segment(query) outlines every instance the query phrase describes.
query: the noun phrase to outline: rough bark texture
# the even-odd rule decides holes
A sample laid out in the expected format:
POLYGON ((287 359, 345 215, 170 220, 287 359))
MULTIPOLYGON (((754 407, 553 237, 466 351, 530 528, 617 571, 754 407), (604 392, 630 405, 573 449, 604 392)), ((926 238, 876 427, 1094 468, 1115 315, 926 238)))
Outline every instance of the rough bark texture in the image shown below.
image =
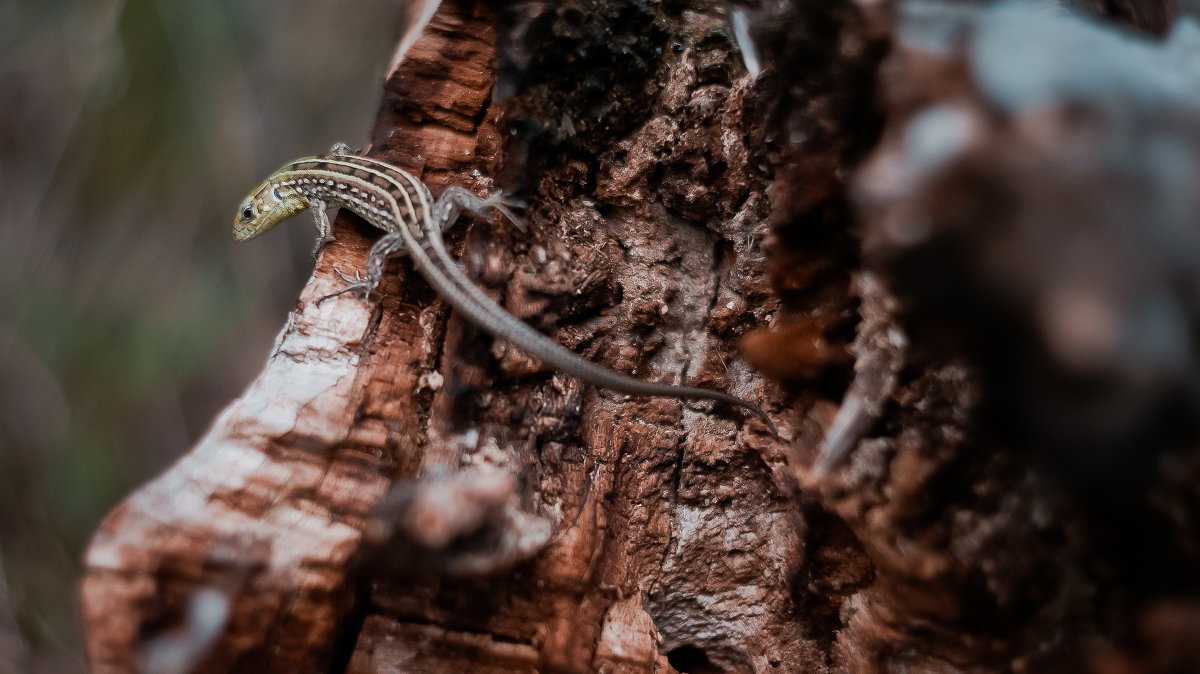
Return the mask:
MULTIPOLYGON (((809 436, 792 445, 802 491, 848 527, 860 547, 820 566, 811 602, 823 597, 838 606, 830 666, 836 671, 1046 671, 1066 668, 1101 671, 1192 671, 1200 664, 1180 646, 1197 633, 1195 491, 1196 452, 1196 258, 1168 251, 1196 250, 1196 200, 1168 174, 1195 166, 1194 71, 1182 62, 1196 35, 1186 30, 1159 45, 1119 29, 1028 4, 992 9, 956 3, 910 2, 893 7, 890 53, 880 66, 880 101, 853 98, 885 121, 882 138, 870 137, 870 126, 788 101, 832 101, 855 91, 840 80, 786 78, 772 91, 781 111, 778 128, 830 130, 851 151, 825 161, 857 169, 850 192, 862 234, 862 270, 848 289, 860 298, 854 385, 880 394, 849 466, 825 478, 807 470, 831 415, 819 401, 810 408, 809 436), (845 593, 842 573, 862 567, 865 554, 870 582, 845 593), (1157 137, 1181 151, 1181 166, 1152 152, 1157 137), (1161 306, 1177 318, 1147 328, 1146 307, 1161 306), (894 353, 901 344, 909 363, 893 372, 894 353), (1148 344, 1159 339, 1180 346, 1159 351, 1148 344)), ((823 199, 775 211, 779 240, 777 278, 794 336, 828 323, 830 283, 806 265, 815 227, 838 201, 823 199)), ((758 22, 782 72, 801 72, 815 40, 798 39, 790 27, 817 23, 801 9, 773 15, 764 8, 758 22)), ((812 191, 807 165, 824 155, 806 135, 772 189, 794 195, 812 191)), ((1142 31, 1165 32, 1170 6, 1147 3, 1133 17, 1142 31)), ((1108 16, 1128 20, 1131 14, 1105 5, 1108 16)))
MULTIPOLYGON (((1191 181, 1198 151, 1183 36, 1134 38, 1078 19, 998 15, 968 3, 761 3, 745 8, 765 72, 756 80, 746 75, 722 4, 599 1, 444 4, 388 80, 371 151, 432 185, 515 192, 527 201, 528 232, 481 219, 450 234, 468 275, 510 311, 595 361, 636 377, 720 388, 763 404, 782 430, 778 440, 740 412, 702 402, 632 399, 583 386, 457 320, 402 259, 369 307, 353 296, 315 304, 342 283, 332 270, 361 268, 374 233, 344 215, 262 375, 183 459, 108 515, 91 547, 82 592, 90 655, 96 670, 493 672, 1040 671, 1185 671, 1199 664, 1189 649, 1200 632, 1194 573, 1200 517, 1194 387, 1197 313, 1191 181), (1175 351, 1134 329, 1115 351, 1042 310, 1064 288, 1101 297, 1079 321, 1094 328, 1108 306, 1167 306, 1175 351), (810 468, 843 397, 871 397, 848 463, 824 475, 810 468), (1036 62, 1038 51, 1006 41, 1031 32, 1098 61, 1099 79, 1036 62), (1033 58, 1048 97, 1030 102, 988 61, 1018 54, 1033 58), (1117 63, 1164 75, 1163 86, 1129 90, 1117 63), (1087 272, 1097 260, 1139 271, 1127 284, 1087 272), (1188 148, 1164 172, 1154 147, 1188 148), (1102 253, 1072 267, 1073 240, 1102 253), (1135 235, 1120 228, 1133 212, 1145 217, 1135 235), (1128 142, 1126 156, 1088 151, 1128 142)), ((1168 33, 1173 4, 1080 3, 1151 36, 1168 33)))

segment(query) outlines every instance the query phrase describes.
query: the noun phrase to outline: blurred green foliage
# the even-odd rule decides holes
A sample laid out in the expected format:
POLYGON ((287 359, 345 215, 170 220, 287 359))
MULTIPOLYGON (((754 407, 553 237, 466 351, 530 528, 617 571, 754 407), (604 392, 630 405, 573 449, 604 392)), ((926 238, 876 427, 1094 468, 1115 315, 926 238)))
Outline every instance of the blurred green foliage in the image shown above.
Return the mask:
POLYGON ((186 450, 216 414, 258 371, 311 265, 312 228, 301 224, 235 249, 229 231, 236 204, 263 176, 293 156, 322 151, 335 141, 363 144, 376 110, 384 68, 400 30, 401 2, 219 1, 200 3, 149 0, 0 2, 0 249, 0 589, 0 665, 43 671, 79 670, 84 666, 75 602, 83 551, 99 520, 118 500, 186 450))

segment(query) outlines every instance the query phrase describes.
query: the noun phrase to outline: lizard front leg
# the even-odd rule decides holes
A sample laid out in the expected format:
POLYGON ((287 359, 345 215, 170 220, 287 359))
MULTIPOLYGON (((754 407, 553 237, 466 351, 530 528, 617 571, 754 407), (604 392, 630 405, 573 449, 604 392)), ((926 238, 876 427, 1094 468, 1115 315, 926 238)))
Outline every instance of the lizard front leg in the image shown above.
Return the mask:
POLYGON ((389 257, 405 253, 404 240, 401 234, 396 231, 385 235, 374 244, 369 253, 365 278, 356 271, 354 278, 349 277, 338 270, 334 270, 337 275, 349 284, 345 287, 319 299, 317 304, 347 292, 362 292, 365 301, 382 280, 386 262, 389 257))
POLYGON ((318 235, 312 253, 313 257, 316 258, 324 245, 335 240, 335 238, 332 234, 332 225, 329 219, 327 212, 328 205, 322 200, 310 200, 310 209, 313 215, 318 231, 318 235))

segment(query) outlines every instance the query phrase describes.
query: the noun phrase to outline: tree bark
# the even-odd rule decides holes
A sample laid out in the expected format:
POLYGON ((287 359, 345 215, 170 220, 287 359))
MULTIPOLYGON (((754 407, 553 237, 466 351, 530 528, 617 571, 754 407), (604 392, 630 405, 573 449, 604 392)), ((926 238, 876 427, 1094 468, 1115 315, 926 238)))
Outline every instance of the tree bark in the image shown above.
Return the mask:
MULTIPOLYGON (((986 413, 998 380, 973 328, 922 313, 939 304, 920 281, 963 285, 990 300, 985 284, 914 243, 889 238, 918 204, 942 204, 936 191, 882 192, 885 169, 908 160, 902 140, 916 114, 938 104, 987 105, 957 51, 939 60, 899 38, 901 6, 867 0, 730 7, 715 3, 591 1, 496 3, 444 2, 388 78, 369 153, 418 175, 436 192, 455 184, 484 195, 500 188, 526 201, 527 232, 501 220, 466 219, 447 234, 468 275, 509 311, 592 360, 635 377, 725 390, 763 405, 781 430, 779 439, 740 410, 694 401, 632 398, 588 387, 458 320, 402 258, 393 263, 377 295, 315 302, 343 285, 333 270, 362 269, 375 232, 344 213, 261 375, 184 458, 108 514, 89 549, 81 594, 91 662, 97 671, 606 672, 1039 671, 1056 665, 1112 672, 1150 662, 1177 665, 1198 611, 1175 586, 1141 594, 1121 574, 1136 569, 1091 535, 1100 528, 1086 494, 1056 480, 1055 468, 1024 451, 1051 437, 1038 425, 1015 437, 997 432, 986 413), (826 474, 811 469, 826 432, 856 390, 874 396, 847 463, 826 474), (764 73, 749 76, 728 12, 744 12, 764 73)), ((1138 487, 1159 494, 1185 530, 1194 494, 1186 480, 1138 487)), ((1126 12, 1124 3, 1101 3, 1111 16, 1163 34, 1172 4, 1126 12)), ((1177 534, 1167 554, 1185 560, 1190 535, 1177 534)), ((1176 459, 1195 475, 1195 444, 1176 459)), ((986 199, 972 182, 951 193, 986 199)), ((999 164, 1009 176, 1029 174, 1028 166, 999 164)))
MULTIPOLYGON (((444 670, 471 662, 473 671, 651 669, 680 647, 725 665, 778 659, 820 661, 821 651, 782 617, 791 603, 785 583, 762 592, 758 578, 792 575, 799 559, 789 499, 774 486, 764 456, 782 467, 782 449, 757 421, 704 402, 638 399, 592 390, 459 322, 403 260, 393 265, 380 294, 368 306, 354 296, 315 304, 342 283, 332 270, 362 269, 372 233, 344 214, 260 378, 218 418, 203 440, 166 473, 136 492, 105 519, 89 550, 82 593, 90 657, 98 672, 183 662, 205 671, 444 670), (770 548, 753 543, 764 526, 782 535, 770 548)), ((389 77, 370 153, 416 174, 435 190, 454 183, 484 194, 498 187, 489 176, 510 173, 527 176, 529 235, 502 223, 475 222, 468 234, 451 232, 468 273, 509 310, 594 360, 637 377, 722 388, 771 405, 780 397, 734 355, 734 340, 772 311, 763 275, 767 201, 747 164, 739 106, 747 87, 717 14, 598 4, 586 22, 553 7, 507 17, 526 31, 550 29, 527 72, 548 79, 516 84, 542 93, 523 98, 530 110, 494 98, 497 12, 482 3, 447 2, 389 77), (593 71, 562 61, 583 50, 582 62, 613 49, 596 30, 625 17, 634 40, 613 65, 593 71), (522 167, 501 152, 505 136, 527 147, 522 167), (575 156, 553 145, 575 136, 575 156), (665 85, 661 98, 646 82, 665 85), (512 109, 503 132, 496 123, 512 109)))

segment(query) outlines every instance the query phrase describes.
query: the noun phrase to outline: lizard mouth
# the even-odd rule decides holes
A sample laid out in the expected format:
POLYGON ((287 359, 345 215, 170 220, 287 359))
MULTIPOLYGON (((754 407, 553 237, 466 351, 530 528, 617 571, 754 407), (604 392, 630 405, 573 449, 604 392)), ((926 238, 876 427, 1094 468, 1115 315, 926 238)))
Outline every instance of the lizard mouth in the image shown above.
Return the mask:
POLYGON ((235 221, 233 229, 233 233, 235 241, 242 242, 252 238, 257 233, 250 223, 246 223, 239 221, 235 221))

